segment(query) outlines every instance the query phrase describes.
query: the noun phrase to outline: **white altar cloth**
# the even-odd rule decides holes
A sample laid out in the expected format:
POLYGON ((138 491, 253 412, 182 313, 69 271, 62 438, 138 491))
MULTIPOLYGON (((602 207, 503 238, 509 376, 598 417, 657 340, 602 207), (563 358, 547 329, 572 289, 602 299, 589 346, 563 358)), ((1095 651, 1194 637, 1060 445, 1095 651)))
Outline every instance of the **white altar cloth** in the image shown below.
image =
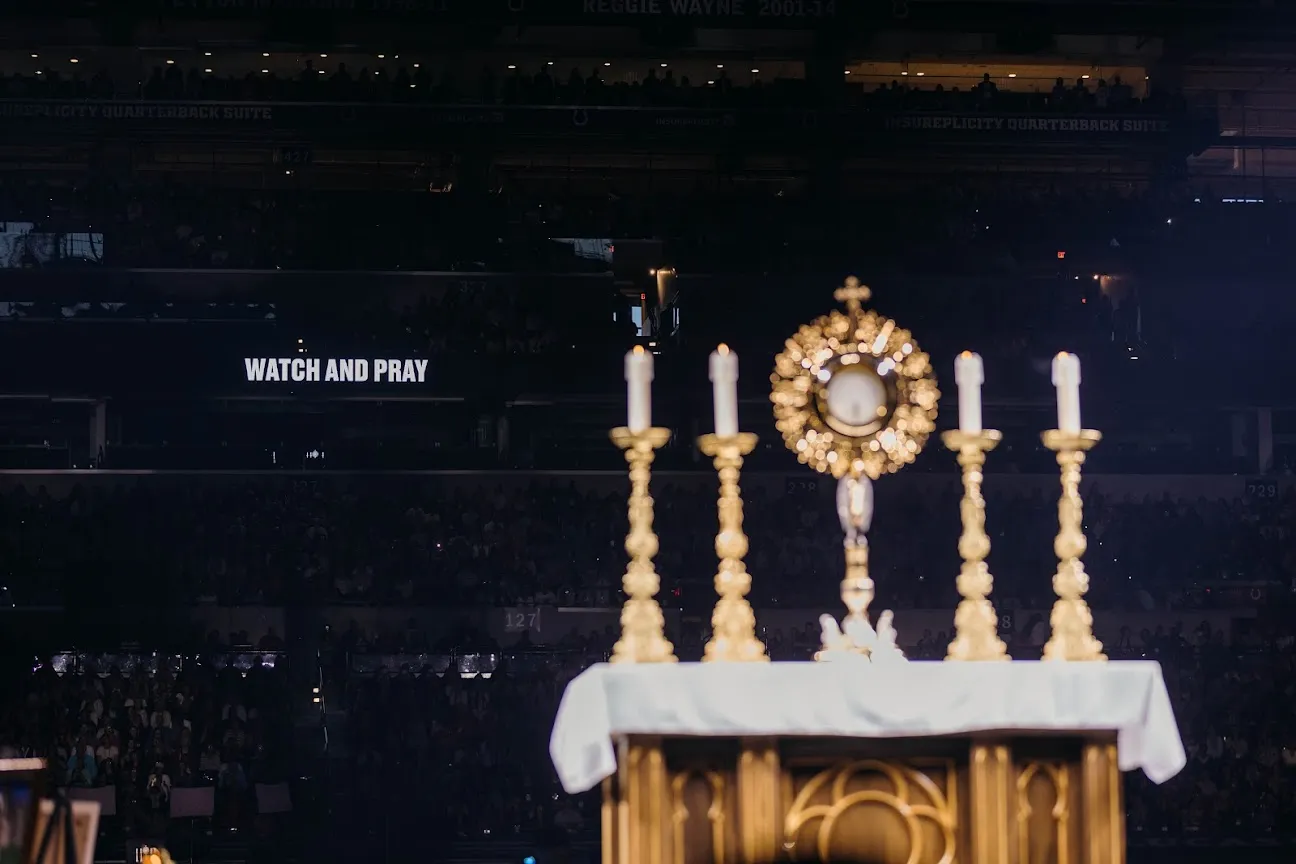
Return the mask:
POLYGON ((551 735, 550 754, 565 789, 571 794, 588 790, 616 771, 613 737, 628 734, 675 736, 800 736, 901 737, 951 735, 982 731, 1044 730, 1073 732, 1116 731, 1120 769, 1140 768, 1153 782, 1162 783, 1184 768, 1186 757, 1158 662, 913 662, 882 666, 851 660, 845 662, 745 664, 708 663, 595 665, 573 680, 565 691, 551 735))

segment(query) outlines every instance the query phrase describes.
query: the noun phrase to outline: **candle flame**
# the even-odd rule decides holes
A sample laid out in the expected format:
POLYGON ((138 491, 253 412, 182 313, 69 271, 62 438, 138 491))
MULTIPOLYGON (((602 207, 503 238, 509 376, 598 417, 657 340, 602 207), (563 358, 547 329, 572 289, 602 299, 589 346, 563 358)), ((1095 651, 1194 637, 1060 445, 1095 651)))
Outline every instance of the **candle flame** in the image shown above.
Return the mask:
POLYGON ((719 354, 726 355, 730 353, 729 347, 726 344, 722 343, 717 346, 717 351, 719 354))
POLYGON ((643 346, 637 345, 633 348, 633 353, 637 355, 641 355, 645 352, 643 346))

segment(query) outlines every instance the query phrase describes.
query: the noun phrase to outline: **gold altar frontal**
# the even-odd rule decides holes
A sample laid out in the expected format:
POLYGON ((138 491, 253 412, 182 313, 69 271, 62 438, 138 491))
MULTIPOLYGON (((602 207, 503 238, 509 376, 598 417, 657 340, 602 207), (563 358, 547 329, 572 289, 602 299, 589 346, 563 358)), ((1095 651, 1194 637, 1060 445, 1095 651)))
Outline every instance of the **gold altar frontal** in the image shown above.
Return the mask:
POLYGON ((833 861, 860 864, 1122 864, 1125 854, 1122 791, 1115 735, 1046 733, 896 738, 774 738, 618 736, 616 773, 602 781, 602 864, 755 864, 778 861, 833 861))

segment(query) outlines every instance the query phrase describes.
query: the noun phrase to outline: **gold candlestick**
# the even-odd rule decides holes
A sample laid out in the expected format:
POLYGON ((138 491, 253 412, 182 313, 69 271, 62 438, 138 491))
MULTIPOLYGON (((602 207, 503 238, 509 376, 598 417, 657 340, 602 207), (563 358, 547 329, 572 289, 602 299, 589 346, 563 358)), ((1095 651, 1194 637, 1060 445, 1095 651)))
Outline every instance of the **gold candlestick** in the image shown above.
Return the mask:
POLYGON ((720 482, 718 509, 719 530, 715 540, 715 548, 720 561, 714 584, 719 597, 712 614, 712 636, 705 647, 703 662, 768 662, 763 643, 755 637, 755 613, 746 597, 752 581, 743 560, 748 550, 748 539, 743 530, 743 504, 739 484, 743 457, 751 453, 757 444, 757 436, 748 432, 731 435, 704 435, 698 439, 701 452, 712 457, 720 482))
POLYGON ((1059 531, 1053 544, 1059 563, 1052 585, 1058 598, 1050 615, 1051 637, 1044 647, 1043 660, 1102 661, 1107 659, 1092 631, 1092 614, 1083 597, 1090 585, 1081 560, 1088 544, 1083 531, 1082 501, 1079 491, 1081 472, 1086 452, 1101 440, 1101 433, 1094 430, 1067 432, 1055 429, 1043 432, 1042 439, 1045 446, 1057 453, 1057 461, 1061 469, 1061 493, 1058 504, 1059 531))
POLYGON ((964 493, 960 507, 962 530, 958 545, 958 551, 963 561, 956 583, 961 599, 955 614, 955 637, 948 647, 947 661, 986 661, 1009 660, 1004 642, 998 637, 996 612, 988 596, 993 588, 993 578, 985 561, 990 551, 990 541, 985 531, 985 504, 981 491, 985 454, 996 447, 1002 435, 993 429, 975 433, 953 430, 943 433, 942 440, 948 449, 955 452, 962 471, 964 493))
POLYGON ((653 530, 653 500, 648 491, 654 451, 665 445, 671 437, 670 429, 654 427, 635 432, 624 426, 611 430, 610 437, 614 444, 625 452, 631 484, 628 511, 629 531, 624 545, 630 560, 623 578, 623 589, 627 597, 621 613, 621 637, 614 646, 611 663, 649 663, 676 662, 672 645, 664 636, 664 614, 655 598, 660 588, 660 580, 651 561, 659 549, 658 537, 653 530))

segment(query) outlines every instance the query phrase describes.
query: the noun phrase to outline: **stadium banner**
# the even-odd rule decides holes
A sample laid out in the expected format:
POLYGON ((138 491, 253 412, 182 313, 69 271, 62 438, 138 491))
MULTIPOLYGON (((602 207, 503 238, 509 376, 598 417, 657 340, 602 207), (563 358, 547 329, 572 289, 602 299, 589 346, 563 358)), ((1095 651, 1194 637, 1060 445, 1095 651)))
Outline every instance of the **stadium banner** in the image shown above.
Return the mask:
POLYGON ((246 381, 250 383, 371 383, 426 384, 429 360, 425 358, 325 358, 299 356, 295 357, 244 357, 243 364, 246 381))
POLYGON ((116 132, 133 136, 208 137, 277 131, 332 138, 380 134, 424 138, 431 127, 448 136, 531 135, 565 138, 612 136, 701 139, 740 136, 745 140, 804 138, 815 135, 866 144, 884 140, 1000 140, 1011 145, 1032 140, 1133 143, 1160 140, 1183 125, 1170 116, 1142 114, 954 114, 927 112, 699 109, 644 107, 520 106, 473 106, 408 104, 95 101, 91 100, 0 100, 0 126, 12 134, 80 130, 101 134, 116 132))

